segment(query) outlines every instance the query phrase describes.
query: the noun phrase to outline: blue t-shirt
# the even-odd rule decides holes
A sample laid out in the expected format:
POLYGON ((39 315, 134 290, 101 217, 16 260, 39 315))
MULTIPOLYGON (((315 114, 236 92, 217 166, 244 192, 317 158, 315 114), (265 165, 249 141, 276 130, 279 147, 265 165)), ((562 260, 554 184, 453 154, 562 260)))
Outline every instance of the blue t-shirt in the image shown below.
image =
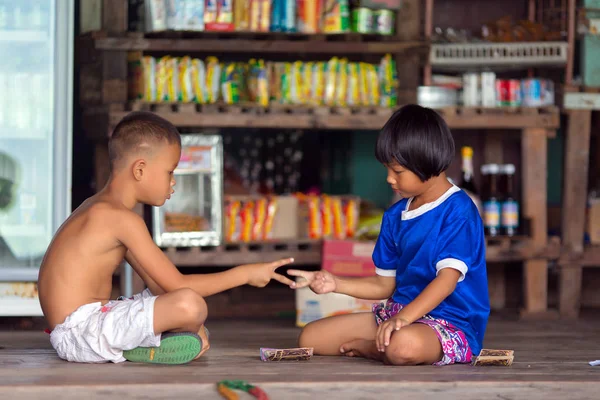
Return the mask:
POLYGON ((454 291, 428 314, 433 317, 446 320, 464 332, 474 356, 478 355, 481 349, 490 309, 489 302, 485 255, 486 249, 483 224, 475 205, 465 192, 454 186, 434 202, 426 204, 414 210, 408 211, 411 199, 404 199, 396 203, 385 212, 380 232, 373 255, 373 259, 378 276, 396 276, 396 287, 393 297, 394 301, 405 305, 411 302, 436 278, 438 271, 444 268, 454 268, 461 272, 461 276, 454 291))

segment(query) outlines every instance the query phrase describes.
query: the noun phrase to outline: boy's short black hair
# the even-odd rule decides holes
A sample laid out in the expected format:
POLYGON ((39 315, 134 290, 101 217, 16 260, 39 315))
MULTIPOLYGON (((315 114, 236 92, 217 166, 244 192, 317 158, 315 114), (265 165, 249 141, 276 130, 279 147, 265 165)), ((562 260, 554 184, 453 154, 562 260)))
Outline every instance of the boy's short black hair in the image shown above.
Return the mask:
POLYGON ((383 127, 377 139, 375 154, 378 161, 385 165, 395 162, 414 173, 423 182, 433 177, 438 176, 450 166, 455 152, 455 147, 453 138, 449 128, 441 116, 431 109, 415 105, 406 105, 395 112, 383 127))
POLYGON ((121 120, 115 128, 109 140, 108 148, 109 152, 109 158, 111 169, 126 155, 144 150, 147 151, 158 145, 167 143, 181 145, 181 138, 179 133, 175 126, 165 119, 151 112, 139 111, 130 113, 121 120))

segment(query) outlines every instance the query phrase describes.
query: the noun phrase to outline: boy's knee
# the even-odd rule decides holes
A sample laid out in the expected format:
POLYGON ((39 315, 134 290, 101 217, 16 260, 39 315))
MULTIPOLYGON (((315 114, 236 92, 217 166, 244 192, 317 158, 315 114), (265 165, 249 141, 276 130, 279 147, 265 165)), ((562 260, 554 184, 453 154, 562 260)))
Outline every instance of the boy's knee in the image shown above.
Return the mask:
POLYGON ((188 288, 178 290, 176 305, 179 312, 182 313, 185 319, 191 322, 198 323, 199 326, 206 320, 207 314, 207 306, 205 300, 197 293, 193 290, 188 288))
POLYGON ((389 346, 385 349, 385 362, 392 365, 416 365, 419 361, 419 340, 410 332, 400 330, 400 331, 393 333, 389 346))

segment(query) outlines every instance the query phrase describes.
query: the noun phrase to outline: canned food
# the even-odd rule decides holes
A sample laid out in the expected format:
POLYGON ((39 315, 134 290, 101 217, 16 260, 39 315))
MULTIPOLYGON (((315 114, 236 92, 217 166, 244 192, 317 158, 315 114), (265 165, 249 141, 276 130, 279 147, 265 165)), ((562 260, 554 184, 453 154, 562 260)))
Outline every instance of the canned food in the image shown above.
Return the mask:
POLYGON ((383 35, 393 35, 394 13, 392 10, 387 10, 383 9, 374 11, 374 20, 375 18, 374 29, 375 33, 383 35))
POLYGON ((352 10, 352 32, 367 34, 368 33, 372 33, 373 29, 373 11, 367 8, 361 7, 352 10))
POLYGON ((554 86, 552 81, 543 79, 537 79, 525 79, 521 81, 522 91, 522 102, 524 106, 531 107, 539 107, 554 104, 554 86))
POLYGON ((513 107, 521 105, 521 84, 519 80, 496 80, 496 90, 497 102, 498 106, 509 106, 513 107))

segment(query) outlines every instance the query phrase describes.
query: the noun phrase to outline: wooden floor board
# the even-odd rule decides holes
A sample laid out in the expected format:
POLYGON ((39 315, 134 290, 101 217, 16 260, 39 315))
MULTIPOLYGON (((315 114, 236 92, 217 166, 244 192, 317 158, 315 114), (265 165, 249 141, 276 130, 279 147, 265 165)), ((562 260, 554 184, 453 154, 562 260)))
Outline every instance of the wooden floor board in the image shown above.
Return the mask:
POLYGON ((244 379, 261 385, 273 399, 342 399, 400 398, 399 393, 421 399, 433 399, 443 391, 444 398, 481 399, 489 397, 507 399, 575 399, 596 398, 600 388, 600 367, 591 367, 587 362, 600 358, 600 350, 597 344, 600 320, 569 322, 523 322, 492 319, 486 333, 485 347, 516 350, 513 367, 474 367, 469 365, 402 367, 390 367, 366 360, 340 357, 315 357, 307 362, 272 363, 260 362, 259 347, 294 347, 299 330, 288 320, 270 321, 213 321, 209 323, 212 348, 201 360, 184 366, 158 366, 128 363, 95 365, 68 363, 58 359, 50 345, 48 335, 42 332, 0 332, 0 398, 59 398, 63 399, 138 398, 156 399, 184 397, 210 399, 218 399, 214 384, 221 379, 244 379))

